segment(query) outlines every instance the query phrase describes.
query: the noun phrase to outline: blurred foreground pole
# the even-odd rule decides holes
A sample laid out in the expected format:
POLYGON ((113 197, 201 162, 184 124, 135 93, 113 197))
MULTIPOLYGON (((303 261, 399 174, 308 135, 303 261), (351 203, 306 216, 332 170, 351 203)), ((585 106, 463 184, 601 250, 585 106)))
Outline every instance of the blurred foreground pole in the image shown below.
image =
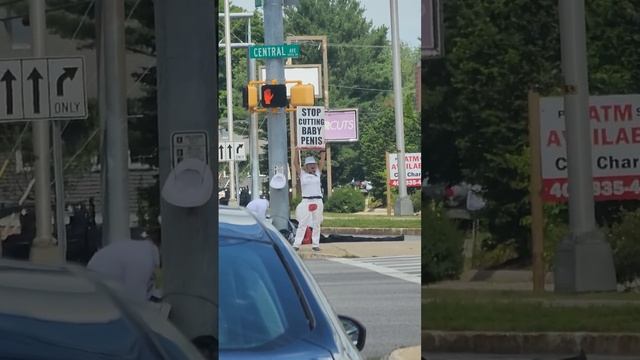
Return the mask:
POLYGON ((604 233, 598 229, 595 219, 595 214, 593 188, 591 130, 588 114, 588 105, 589 93, 586 42, 585 9, 584 0, 559 0, 559 10, 561 42, 562 71, 564 78, 564 106, 567 137, 567 149, 570 235, 559 244, 556 255, 554 274, 555 291, 566 292, 616 291, 616 279, 611 249, 605 238, 604 233))
MULTIPOLYGON (((217 11, 214 0, 155 0, 155 16, 157 55, 158 120, 160 181, 161 189, 172 169, 171 137, 174 132, 181 131, 206 133, 209 139, 207 151, 211 172, 217 174, 217 126, 217 11)), ((172 305, 171 319, 190 339, 202 335, 217 335, 218 229, 218 205, 216 196, 212 196, 203 206, 192 208, 175 207, 161 198, 163 281, 164 299, 172 305)), ((217 190, 217 181, 215 175, 213 187, 217 190)))

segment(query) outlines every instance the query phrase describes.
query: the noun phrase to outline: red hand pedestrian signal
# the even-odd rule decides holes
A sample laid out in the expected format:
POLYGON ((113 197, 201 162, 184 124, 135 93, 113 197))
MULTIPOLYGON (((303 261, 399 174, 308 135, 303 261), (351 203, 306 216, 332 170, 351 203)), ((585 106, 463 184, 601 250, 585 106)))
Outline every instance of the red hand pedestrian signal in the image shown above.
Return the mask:
POLYGON ((269 84, 267 85, 263 85, 261 89, 262 105, 266 108, 274 108, 285 107, 288 105, 286 89, 286 85, 282 84, 269 84))
POLYGON ((263 100, 265 105, 270 105, 272 100, 274 96, 271 90, 272 89, 266 89, 264 92, 263 96, 263 100))

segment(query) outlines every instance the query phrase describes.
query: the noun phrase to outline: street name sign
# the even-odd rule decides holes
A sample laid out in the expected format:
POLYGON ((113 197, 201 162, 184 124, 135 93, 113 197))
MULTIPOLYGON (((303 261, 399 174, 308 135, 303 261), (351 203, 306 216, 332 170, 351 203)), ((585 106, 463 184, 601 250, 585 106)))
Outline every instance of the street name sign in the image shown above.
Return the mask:
MULTIPOLYGON (((421 175, 421 153, 405 153, 405 174, 407 185, 407 187, 420 187, 422 178, 421 175)), ((389 156, 388 167, 388 181, 390 186, 398 186, 399 179, 398 158, 398 153, 390 153, 389 156)))
POLYGON ((326 140, 325 137, 325 111, 324 107, 318 106, 311 106, 307 107, 297 107, 296 112, 297 140, 297 145, 298 149, 325 149, 326 140))
POLYGON ((0 60, 0 122, 6 122, 43 119, 76 119, 87 118, 88 114, 87 110, 84 57, 53 57, 51 58, 32 58, 5 60, 0 60))
POLYGON ((247 161, 246 152, 246 147, 244 142, 240 141, 236 141, 232 142, 220 142, 218 148, 218 162, 240 161, 247 161))
POLYGON ((280 45, 260 45, 250 46, 249 51, 250 58, 259 59, 289 58, 298 58, 300 55, 300 45, 296 44, 282 44, 280 45))
MULTIPOLYGON (((640 95, 628 95, 591 96, 586 120, 591 124, 592 160, 594 196, 596 201, 636 199, 640 198, 640 95)), ((564 97, 548 97, 540 99, 539 109, 540 119, 540 145, 543 189, 541 194, 545 202, 562 202, 567 200, 569 192, 568 183, 564 102, 564 97)))
POLYGON ((171 144, 172 164, 174 168, 182 161, 186 159, 197 159, 209 164, 209 141, 207 132, 203 131, 181 131, 172 133, 171 140, 171 144))

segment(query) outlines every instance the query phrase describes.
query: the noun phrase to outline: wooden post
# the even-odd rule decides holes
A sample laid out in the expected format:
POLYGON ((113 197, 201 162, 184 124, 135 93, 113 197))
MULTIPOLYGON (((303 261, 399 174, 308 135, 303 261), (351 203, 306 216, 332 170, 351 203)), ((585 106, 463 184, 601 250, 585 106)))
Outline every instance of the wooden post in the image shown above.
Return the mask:
POLYGON ((390 175, 389 172, 389 153, 385 151, 385 174, 386 184, 387 206, 387 215, 391 217, 391 186, 389 182, 390 175))
POLYGON ((295 165, 295 157, 299 155, 296 146, 296 125, 295 112, 290 112, 290 152, 291 150, 290 158, 291 180, 292 188, 291 197, 295 198, 297 194, 297 174, 298 170, 295 165))
POLYGON ((541 170, 540 137, 540 121, 539 108, 540 98, 539 94, 530 89, 528 96, 529 122, 529 142, 531 154, 530 169, 530 186, 531 220, 532 254, 533 292, 545 292, 545 269, 543 257, 544 225, 543 205, 541 193, 542 189, 541 170))

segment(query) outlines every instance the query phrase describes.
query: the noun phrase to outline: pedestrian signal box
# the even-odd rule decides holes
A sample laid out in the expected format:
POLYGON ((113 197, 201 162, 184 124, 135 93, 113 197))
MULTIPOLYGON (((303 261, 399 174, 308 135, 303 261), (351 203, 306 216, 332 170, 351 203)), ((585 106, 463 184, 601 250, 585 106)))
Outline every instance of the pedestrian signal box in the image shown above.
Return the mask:
POLYGON ((297 84, 291 88, 290 95, 290 103, 292 107, 303 106, 314 106, 315 99, 314 96, 314 88, 312 84, 297 84))
POLYGON ((287 107, 287 92, 286 85, 282 84, 271 84, 267 85, 263 85, 261 88, 262 106, 265 108, 276 108, 287 107))
POLYGON ((249 85, 243 88, 243 107, 247 109, 252 109, 257 107, 258 105, 258 90, 256 85, 249 85))

